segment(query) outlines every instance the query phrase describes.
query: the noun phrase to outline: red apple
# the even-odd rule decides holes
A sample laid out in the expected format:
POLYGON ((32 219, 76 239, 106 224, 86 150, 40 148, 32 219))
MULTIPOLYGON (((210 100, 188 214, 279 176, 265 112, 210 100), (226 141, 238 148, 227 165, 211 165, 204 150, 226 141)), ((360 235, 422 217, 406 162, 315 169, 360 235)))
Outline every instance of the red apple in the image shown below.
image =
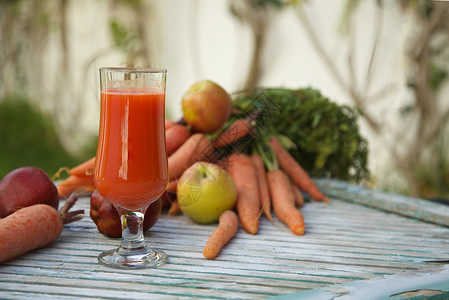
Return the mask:
MULTIPOLYGON (((121 223, 119 215, 114 205, 102 196, 100 194, 98 190, 94 190, 90 198, 90 216, 91 218, 97 226, 98 230, 104 235, 112 238, 121 237, 122 233, 121 223)), ((143 228, 145 232, 152 227, 157 222, 162 210, 162 201, 159 199, 149 206, 145 214, 143 228)))
POLYGON ((230 95, 219 85, 209 80, 202 80, 192 85, 188 91, 182 96, 182 109, 185 120, 195 131, 205 133, 212 133, 221 128, 228 119, 231 113, 232 105, 230 95))
POLYGON ((6 217, 21 208, 27 207, 36 204, 46 204, 52 206, 57 210, 59 205, 59 201, 57 188, 47 174, 41 169, 34 167, 23 167, 14 170, 5 175, 0 182, 0 218, 6 217))

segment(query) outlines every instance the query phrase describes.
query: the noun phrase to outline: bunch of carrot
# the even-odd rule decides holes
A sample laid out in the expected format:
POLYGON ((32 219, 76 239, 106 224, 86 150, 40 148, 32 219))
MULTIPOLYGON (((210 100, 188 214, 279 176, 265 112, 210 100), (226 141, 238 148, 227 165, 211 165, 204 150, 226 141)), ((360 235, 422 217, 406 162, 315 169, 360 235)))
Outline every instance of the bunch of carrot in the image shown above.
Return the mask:
POLYGON ((212 141, 204 135, 197 133, 193 135, 174 153, 169 158, 170 179, 172 183, 193 163, 199 161, 209 161, 224 167, 234 180, 238 191, 238 197, 235 209, 238 217, 232 217, 232 212, 226 212, 226 216, 220 218, 218 227, 210 236, 202 254, 207 258, 213 258, 217 256, 221 248, 236 234, 239 222, 248 233, 257 234, 261 213, 265 214, 270 221, 272 221, 271 206, 279 220, 286 224, 295 235, 303 235, 305 231, 304 219, 299 209, 304 203, 303 191, 307 193, 316 201, 330 202, 328 198, 322 193, 304 170, 290 154, 277 138, 273 136, 267 140, 267 146, 274 156, 272 160, 264 159, 264 154, 255 152, 251 154, 234 152, 219 161, 215 160, 214 152, 217 148, 226 146, 247 135, 253 133, 250 123, 243 119, 238 119, 212 141))
POLYGON ((93 176, 93 172, 95 164, 95 157, 90 159, 75 167, 70 169, 62 168, 57 172, 53 178, 58 178, 61 172, 65 170, 69 176, 60 183, 59 183, 57 187, 58 193, 60 198, 66 198, 70 196, 73 192, 80 194, 92 192, 94 189, 93 176))
MULTIPOLYGON (((233 153, 228 157, 227 170, 235 181, 238 192, 238 199, 236 205, 239 220, 242 226, 248 233, 256 234, 259 226, 259 218, 262 211, 272 222, 271 207, 279 220, 286 224, 295 235, 303 235, 305 231, 305 224, 303 216, 299 209, 305 203, 301 190, 306 191, 314 200, 328 202, 328 198, 323 195, 308 175, 281 144, 276 137, 270 137, 269 145, 275 156, 275 163, 266 162, 259 153, 255 153, 251 155, 243 153, 233 153)), ((215 256, 205 256, 210 259, 216 256, 218 251, 215 256)), ((210 239, 218 239, 212 235, 210 239)), ((220 239, 216 243, 221 244, 220 239)))
MULTIPOLYGON (((250 119, 238 119, 230 123, 220 132, 211 137, 199 132, 191 132, 187 126, 170 121, 166 121, 166 145, 168 157, 169 183, 165 198, 166 205, 170 205, 169 214, 176 214, 180 212, 176 199, 177 180, 194 162, 205 161, 215 163, 226 169, 233 179, 237 187, 238 197, 234 211, 228 211, 220 218, 218 226, 209 238, 202 254, 208 259, 216 257, 223 246, 235 236, 239 223, 248 233, 257 234, 259 226, 259 219, 262 213, 266 215, 269 220, 273 221, 271 208, 279 220, 286 224, 295 235, 303 235, 305 231, 304 219, 299 209, 305 203, 302 191, 307 193, 317 201, 329 202, 328 198, 323 195, 308 175, 288 151, 275 136, 265 138, 265 149, 271 153, 271 160, 263 151, 243 152, 233 151, 224 157, 219 157, 217 149, 231 145, 242 138, 254 134, 250 119)), ((67 180, 76 176, 78 185, 70 185, 71 189, 90 189, 92 185, 92 171, 95 159, 92 159, 68 171, 70 175, 67 180), (83 176, 91 180, 82 181, 83 176)), ((61 197, 68 184, 64 181, 59 185, 61 197)))

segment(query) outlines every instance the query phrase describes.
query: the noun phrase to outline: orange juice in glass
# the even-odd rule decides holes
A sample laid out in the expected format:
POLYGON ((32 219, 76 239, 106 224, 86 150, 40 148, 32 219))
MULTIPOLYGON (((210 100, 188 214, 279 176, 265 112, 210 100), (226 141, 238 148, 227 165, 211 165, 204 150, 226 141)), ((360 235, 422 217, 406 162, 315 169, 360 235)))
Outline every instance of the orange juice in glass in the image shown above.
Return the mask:
POLYGON ((166 189, 168 181, 168 171, 165 144, 165 89, 166 69, 111 68, 100 68, 100 83, 101 105, 99 136, 94 177, 95 185, 100 194, 114 204, 120 214, 122 223, 122 240, 119 248, 103 252, 99 256, 99 262, 110 267, 123 268, 145 268, 158 266, 166 261, 168 256, 163 252, 149 249, 146 245, 143 233, 143 220, 144 214, 149 205, 160 197, 166 189))

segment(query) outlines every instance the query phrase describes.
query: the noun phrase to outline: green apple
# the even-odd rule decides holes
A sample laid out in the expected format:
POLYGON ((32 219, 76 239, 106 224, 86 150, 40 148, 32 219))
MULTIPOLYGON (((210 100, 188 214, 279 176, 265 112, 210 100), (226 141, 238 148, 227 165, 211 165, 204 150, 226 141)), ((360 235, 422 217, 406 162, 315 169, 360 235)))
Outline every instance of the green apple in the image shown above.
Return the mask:
POLYGON ((218 84, 209 80, 202 80, 192 85, 187 92, 183 95, 181 103, 184 117, 186 121, 195 131, 205 133, 212 133, 221 128, 228 119, 231 113, 232 104, 230 95, 218 84))
POLYGON ((216 165, 205 162, 197 162, 186 170, 180 178, 178 182, 177 195, 179 205, 183 213, 195 222, 203 224, 216 222, 224 211, 228 210, 233 208, 237 200, 237 189, 233 179, 226 170, 216 165))

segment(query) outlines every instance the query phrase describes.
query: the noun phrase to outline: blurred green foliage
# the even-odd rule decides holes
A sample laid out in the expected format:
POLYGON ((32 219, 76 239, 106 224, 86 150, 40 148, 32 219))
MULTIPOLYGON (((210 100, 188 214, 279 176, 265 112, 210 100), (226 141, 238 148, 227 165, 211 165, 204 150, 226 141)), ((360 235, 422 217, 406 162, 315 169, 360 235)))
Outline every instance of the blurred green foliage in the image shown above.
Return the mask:
POLYGON ((12 170, 24 166, 32 166, 42 168, 51 178, 60 167, 72 167, 95 155, 95 150, 96 146, 93 142, 89 142, 86 146, 86 154, 82 157, 74 157, 67 152, 60 143, 51 117, 44 114, 23 97, 19 96, 14 96, 0 100, 0 179, 12 170))
POLYGON ((115 46, 120 49, 127 53, 133 50, 139 42, 140 36, 139 38, 138 32, 133 31, 129 26, 127 26, 117 19, 112 19, 110 22, 110 30, 115 46))
POLYGON ((430 73, 429 80, 429 84, 432 88, 432 89, 436 91, 437 90, 442 86, 447 79, 448 77, 448 70, 443 66, 441 66, 435 63, 430 63, 429 66, 429 75, 430 73))

